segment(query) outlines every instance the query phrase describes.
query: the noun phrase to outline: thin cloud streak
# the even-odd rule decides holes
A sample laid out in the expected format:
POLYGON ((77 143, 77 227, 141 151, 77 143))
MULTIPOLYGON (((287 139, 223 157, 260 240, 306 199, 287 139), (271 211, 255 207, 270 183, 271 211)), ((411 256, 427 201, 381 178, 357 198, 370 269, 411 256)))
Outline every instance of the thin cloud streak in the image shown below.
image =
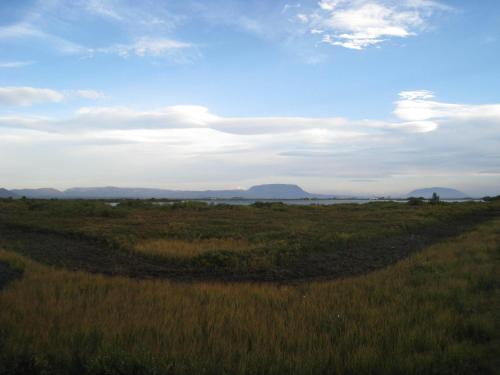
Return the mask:
POLYGON ((0 69, 4 68, 6 69, 17 68, 21 68, 35 64, 35 62, 33 61, 7 61, 3 62, 0 62, 0 69))

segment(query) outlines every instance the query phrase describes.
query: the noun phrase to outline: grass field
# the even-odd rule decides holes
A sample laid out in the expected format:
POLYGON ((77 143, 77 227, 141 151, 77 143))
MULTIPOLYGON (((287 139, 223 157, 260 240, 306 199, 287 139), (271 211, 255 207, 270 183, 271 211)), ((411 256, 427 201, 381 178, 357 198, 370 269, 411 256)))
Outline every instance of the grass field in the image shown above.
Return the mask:
POLYGON ((352 204, 331 206, 291 206, 272 204, 247 207, 243 206, 211 206, 198 202, 178 203, 170 206, 158 207, 146 201, 124 201, 117 207, 111 207, 100 201, 62 201, 0 200, 0 246, 9 247, 44 263, 93 272, 145 278, 162 276, 167 278, 269 281, 306 280, 362 274, 391 264, 428 245, 445 237, 456 235, 479 222, 489 219, 496 211, 497 203, 469 203, 412 206, 400 203, 375 203, 363 205, 352 204))
MULTIPOLYGON (((0 211, 1 265, 16 275, 0 291, 0 373, 183 374, 333 374, 385 373, 498 374, 500 290, 500 222, 497 203, 477 203, 413 206, 398 204, 332 207, 199 207, 155 208, 137 202, 115 210, 99 202, 2 202, 0 211), (343 265, 354 277, 342 273, 324 282, 325 273, 318 273, 310 282, 293 276, 271 284, 266 277, 250 282, 221 282, 219 277, 197 280, 196 274, 218 276, 207 271, 217 266, 217 261, 206 255, 222 254, 237 258, 242 254, 263 254, 267 262, 255 274, 259 277, 294 269, 297 264, 313 268, 318 260, 351 256, 343 265), (382 256, 383 260, 360 275, 352 258, 364 263, 382 256), (128 275, 123 269, 134 263, 145 272, 126 277, 105 274, 128 275), (71 252, 95 251, 95 255, 76 261, 71 252), (153 250, 175 242, 179 244, 174 253, 153 250), (188 282, 182 282, 182 272, 192 270, 188 282), (102 262, 87 273, 88 261, 102 262), (274 254, 283 251, 282 264, 275 262, 274 254), (53 246, 57 251, 45 259, 53 246), (378 257, 367 256, 371 248, 378 257)), ((246 274, 253 270, 234 264, 221 270, 246 274)))

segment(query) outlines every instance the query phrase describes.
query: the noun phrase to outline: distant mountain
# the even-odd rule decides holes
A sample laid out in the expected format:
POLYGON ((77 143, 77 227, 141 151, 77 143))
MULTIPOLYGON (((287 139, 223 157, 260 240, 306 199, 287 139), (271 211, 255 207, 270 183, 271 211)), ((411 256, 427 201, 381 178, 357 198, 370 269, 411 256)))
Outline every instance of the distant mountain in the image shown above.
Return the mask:
POLYGON ((24 196, 28 198, 39 199, 64 198, 63 192, 55 189, 49 188, 40 188, 38 189, 14 189, 12 190, 17 196, 22 197, 24 196))
POLYGON ((318 195, 312 194, 305 191, 297 185, 285 184, 269 184, 265 185, 260 185, 254 186, 244 192, 244 197, 252 199, 292 199, 309 198, 318 197, 318 195))
POLYGON ((17 197, 16 194, 11 191, 8 190, 3 188, 0 188, 0 198, 13 198, 17 197))
POLYGON ((229 199, 233 198, 256 199, 290 199, 313 198, 334 198, 330 195, 314 194, 305 191, 297 185, 285 184, 267 184, 254 186, 247 190, 240 189, 228 190, 219 190, 189 191, 143 188, 96 187, 86 188, 71 188, 62 192, 55 189, 25 189, 13 190, 19 196, 25 196, 29 198, 35 198, 48 199, 52 198, 71 199, 123 199, 127 198, 134 199, 148 199, 152 198, 161 199, 229 199))
POLYGON ((431 188, 424 188, 415 190, 407 194, 408 197, 422 197, 427 199, 431 198, 434 192, 442 199, 457 199, 468 198, 468 195, 460 191, 453 189, 449 188, 437 187, 433 187, 431 188))
POLYGON ((241 197, 244 190, 196 191, 164 190, 166 189, 136 188, 101 187, 100 187, 93 188, 73 188, 69 189, 64 192, 64 198, 82 198, 105 199, 131 198, 132 199, 148 199, 152 198, 161 199, 191 199, 214 198, 226 198, 241 197))

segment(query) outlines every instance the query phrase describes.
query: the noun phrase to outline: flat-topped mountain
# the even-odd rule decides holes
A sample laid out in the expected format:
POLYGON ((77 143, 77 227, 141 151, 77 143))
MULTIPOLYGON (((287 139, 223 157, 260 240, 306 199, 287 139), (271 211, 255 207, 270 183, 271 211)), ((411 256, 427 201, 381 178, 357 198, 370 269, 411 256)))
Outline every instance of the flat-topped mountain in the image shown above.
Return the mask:
POLYGON ((415 190, 407 194, 408 197, 412 196, 413 197, 422 197, 427 199, 431 198, 434 192, 442 199, 457 199, 468 198, 469 196, 462 192, 455 189, 450 188, 438 187, 432 187, 430 188, 424 188, 415 190))
POLYGON ((298 186, 290 184, 268 184, 264 185, 260 185, 254 186, 244 192, 244 196, 247 198, 251 198, 286 199, 310 198, 318 196, 318 195, 308 193, 298 186))
POLYGON ((94 187, 86 188, 71 188, 64 191, 60 191, 55 189, 19 189, 13 191, 19 196, 25 196, 29 198, 35 198, 48 199, 52 198, 71 199, 123 199, 127 198, 136 199, 148 199, 152 198, 159 199, 229 199, 233 198, 254 199, 290 199, 313 198, 331 198, 334 196, 328 195, 308 193, 298 186, 291 184, 268 184, 254 186, 249 189, 191 191, 159 189, 145 188, 94 187))

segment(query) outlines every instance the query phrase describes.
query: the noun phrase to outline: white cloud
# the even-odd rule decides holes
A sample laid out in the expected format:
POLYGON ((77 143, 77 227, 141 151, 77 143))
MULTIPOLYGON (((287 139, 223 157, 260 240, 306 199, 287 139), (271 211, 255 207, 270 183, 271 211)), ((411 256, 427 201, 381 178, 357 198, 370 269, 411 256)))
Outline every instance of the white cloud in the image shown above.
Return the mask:
POLYGON ((396 107, 393 113, 402 120, 414 123, 428 123, 423 127, 433 130, 443 121, 474 119, 481 120, 488 119, 496 121, 500 121, 500 104, 478 105, 474 105, 447 103, 440 102, 433 100, 434 96, 432 92, 425 90, 417 91, 404 91, 400 93, 401 100, 396 102, 396 107), (434 123, 434 129, 430 124, 434 123))
POLYGON ((336 129, 339 133, 343 132, 343 128, 348 124, 348 121, 342 118, 318 118, 284 117, 259 117, 237 118, 224 118, 218 117, 209 125, 214 129, 228 133, 248 135, 263 134, 276 134, 291 133, 303 130, 318 129, 336 129))
POLYGON ((435 1, 415 0, 323 0, 318 3, 319 9, 308 15, 310 30, 324 30, 325 34, 322 38, 323 43, 357 50, 361 50, 373 45, 377 45, 392 38, 406 38, 417 34, 427 28, 431 16, 438 10, 448 9, 449 8, 435 1))
MULTIPOLYGON (((306 132, 301 134, 318 134, 322 137, 330 133, 334 139, 343 139, 383 132, 422 133, 436 131, 441 125, 456 121, 471 120, 500 122, 500 104, 480 105, 457 104, 436 101, 432 92, 424 89, 414 91, 404 91, 399 94, 401 100, 395 101, 394 120, 351 120, 339 117, 224 117, 210 112, 208 108, 202 106, 186 105, 171 106, 147 111, 142 111, 127 107, 86 107, 79 109, 71 119, 50 121, 46 119, 38 123, 32 118, 21 120, 19 127, 33 127, 55 131, 79 131, 83 129, 146 129, 209 128, 223 133, 241 135, 279 135, 306 132)), ((91 90, 81 90, 69 91, 64 94, 51 89, 18 88, 0 88, 0 102, 13 105, 29 105, 36 102, 47 101, 60 101, 66 97, 76 96, 96 100, 104 97, 103 93, 91 90)), ((3 126, 15 127, 17 117, 4 118, 3 126)))
POLYGON ((8 129, 40 129, 41 132, 49 132, 51 128, 51 124, 54 120, 47 118, 39 116, 13 115, 9 116, 0 116, 0 129, 3 131, 0 133, 0 137, 5 136, 4 132, 8 129))
MULTIPOLYGON (((181 180, 192 188, 197 184, 205 188, 219 181, 232 183, 285 181, 318 186, 331 192, 343 186, 360 186, 347 180, 373 179, 377 182, 365 183, 372 191, 409 186, 408 191, 424 182, 431 184, 456 183, 458 188, 466 181, 478 181, 485 186, 498 185, 500 158, 500 104, 476 105, 440 102, 428 90, 404 91, 396 103, 393 120, 353 120, 344 118, 254 117, 225 117, 211 113, 207 108, 199 106, 173 106, 147 111, 123 107, 84 107, 69 119, 52 119, 30 116, 0 116, 0 146, 5 163, 0 163, 0 172, 4 176, 23 172, 21 165, 28 162, 45 173, 40 178, 50 176, 51 185, 57 182, 56 170, 60 170, 66 184, 73 185, 84 175, 86 185, 97 182, 118 184, 139 181, 148 186, 154 180, 171 187, 181 180), (73 171, 75 163, 88 166, 86 170, 73 171), (98 180, 99 176, 106 176, 106 180, 98 180)), ((34 178, 32 173, 25 180, 34 178)))
POLYGON ((199 106, 171 106, 166 108, 150 111, 139 111, 124 107, 93 107, 80 109, 71 123, 73 129, 87 128, 91 127, 105 129, 160 129, 183 128, 201 128, 206 127, 218 117, 210 114, 207 108, 199 106))
POLYGON ((57 91, 44 88, 22 87, 0 87, 0 104, 15 106, 29 106, 33 104, 47 102, 59 102, 64 99, 64 95, 57 91))
POLYGON ((403 91, 399 93, 399 96, 404 99, 408 100, 423 99, 430 99, 434 97, 434 93, 428 90, 417 90, 415 91, 403 91))
MULTIPOLYGON (((34 127, 62 131, 89 129, 163 129, 186 128, 209 128, 223 133, 241 135, 273 135, 302 132, 311 132, 306 134, 317 134, 324 135, 323 131, 333 132, 335 139, 343 139, 353 136, 371 135, 375 132, 388 131, 410 133, 422 133, 435 131, 441 125, 460 120, 485 120, 500 122, 500 104, 474 105, 447 103, 434 100, 434 94, 427 90, 418 90, 414 91, 402 91, 399 95, 401 100, 395 101, 394 120, 351 120, 339 117, 224 117, 210 112, 208 108, 202 106, 188 105, 171 106, 147 111, 142 111, 127 107, 85 107, 78 110, 72 119, 49 121, 45 119, 36 125, 36 119, 29 118, 20 122, 20 127, 34 127)), ((0 88, 0 102, 13 105, 27 105, 43 101, 59 101, 72 96, 96 100, 105 97, 103 93, 92 90, 82 90, 68 91, 64 94, 50 89, 38 89, 27 87, 15 87, 11 88, 0 88)), ((15 127, 15 122, 18 117, 4 119, 3 126, 15 127)))

